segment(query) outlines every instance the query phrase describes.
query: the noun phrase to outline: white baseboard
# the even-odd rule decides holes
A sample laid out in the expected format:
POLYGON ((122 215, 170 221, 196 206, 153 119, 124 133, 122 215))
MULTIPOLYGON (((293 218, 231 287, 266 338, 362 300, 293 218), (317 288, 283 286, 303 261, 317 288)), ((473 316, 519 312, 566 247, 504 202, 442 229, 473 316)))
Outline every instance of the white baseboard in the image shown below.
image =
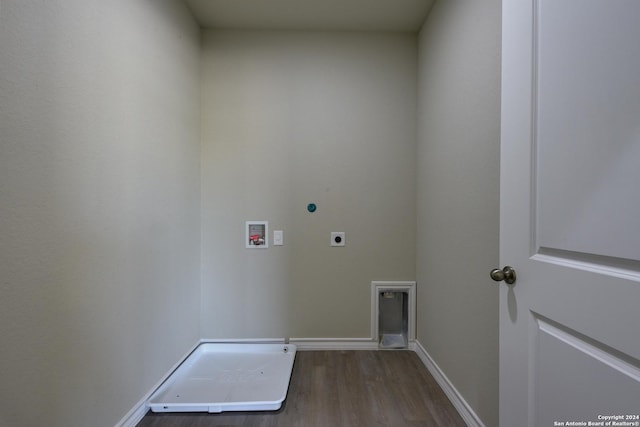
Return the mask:
POLYGON ((469 427, 485 427, 483 423, 480 419, 444 373, 420 343, 416 340, 414 350, 418 356, 448 397, 460 415, 469 427))
POLYGON ((148 411, 147 407, 146 402, 149 396, 145 396, 145 398, 139 402, 138 402, 137 406, 132 409, 127 415, 114 426, 116 427, 135 427, 144 417, 148 411))
POLYGON ((318 350, 378 350, 378 342, 369 338, 290 338, 290 343, 296 345, 299 351, 318 350))
POLYGON ((276 344, 285 343, 285 338, 256 338, 234 339, 228 339, 208 338, 200 339, 200 344, 211 343, 237 343, 260 344, 276 344))

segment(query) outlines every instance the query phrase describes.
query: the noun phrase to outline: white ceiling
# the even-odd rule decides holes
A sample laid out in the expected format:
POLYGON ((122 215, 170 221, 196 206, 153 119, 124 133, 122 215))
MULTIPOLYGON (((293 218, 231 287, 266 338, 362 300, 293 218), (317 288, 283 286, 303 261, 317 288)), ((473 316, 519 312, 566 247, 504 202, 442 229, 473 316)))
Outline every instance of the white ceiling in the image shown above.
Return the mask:
POLYGON ((434 0, 186 0, 194 15, 201 26, 205 28, 235 29, 286 30, 318 30, 323 31, 344 30, 367 31, 418 31, 423 23, 434 0))

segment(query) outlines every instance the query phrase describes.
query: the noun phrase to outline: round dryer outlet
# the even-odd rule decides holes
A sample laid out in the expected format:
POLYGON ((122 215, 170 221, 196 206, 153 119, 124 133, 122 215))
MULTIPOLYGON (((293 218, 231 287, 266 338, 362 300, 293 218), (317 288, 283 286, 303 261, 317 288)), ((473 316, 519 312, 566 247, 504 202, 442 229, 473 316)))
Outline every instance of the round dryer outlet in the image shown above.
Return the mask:
POLYGON ((331 232, 331 238, 330 245, 336 247, 345 246, 346 240, 345 236, 345 232, 331 232))

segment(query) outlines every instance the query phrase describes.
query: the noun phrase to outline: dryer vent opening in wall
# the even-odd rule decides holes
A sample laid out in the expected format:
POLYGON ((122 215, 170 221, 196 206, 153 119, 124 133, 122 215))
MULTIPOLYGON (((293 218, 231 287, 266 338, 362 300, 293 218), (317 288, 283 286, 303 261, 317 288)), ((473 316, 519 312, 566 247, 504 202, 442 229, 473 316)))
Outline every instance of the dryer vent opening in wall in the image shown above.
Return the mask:
POLYGON ((379 349, 407 349, 415 339, 415 282, 372 282, 372 338, 378 342, 379 349))
POLYGON ((400 291, 379 291, 378 336, 379 348, 408 348, 408 293, 400 291))

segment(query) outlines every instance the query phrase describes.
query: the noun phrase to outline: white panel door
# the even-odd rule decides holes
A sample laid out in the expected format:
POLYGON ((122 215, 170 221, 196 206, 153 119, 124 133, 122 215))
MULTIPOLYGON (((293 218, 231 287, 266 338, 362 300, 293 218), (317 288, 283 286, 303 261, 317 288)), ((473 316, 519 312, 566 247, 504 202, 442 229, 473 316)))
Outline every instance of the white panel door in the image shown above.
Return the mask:
POLYGON ((504 0, 503 5, 503 49, 500 258, 502 266, 511 265, 518 275, 514 285, 500 284, 500 425, 504 427, 520 426, 609 425, 640 426, 640 0, 504 0))

